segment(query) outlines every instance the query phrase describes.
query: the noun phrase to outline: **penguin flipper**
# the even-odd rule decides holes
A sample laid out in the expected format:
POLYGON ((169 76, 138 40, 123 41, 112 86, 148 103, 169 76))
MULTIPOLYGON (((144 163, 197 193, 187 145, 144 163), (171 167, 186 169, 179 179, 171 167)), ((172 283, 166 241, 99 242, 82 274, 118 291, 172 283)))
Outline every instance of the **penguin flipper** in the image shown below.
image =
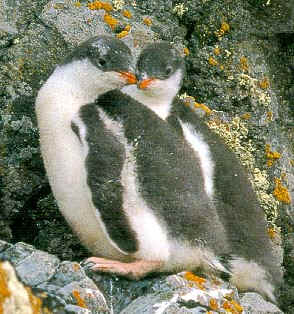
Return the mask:
POLYGON ((87 183, 91 193, 91 200, 103 224, 110 239, 121 250, 126 254, 135 253, 138 245, 134 232, 131 228, 123 208, 123 187, 120 180, 123 164, 125 160, 125 151, 123 145, 106 129, 95 104, 87 104, 80 109, 79 114, 79 123, 75 120, 72 129, 79 137, 85 153, 85 166, 87 174, 87 183))

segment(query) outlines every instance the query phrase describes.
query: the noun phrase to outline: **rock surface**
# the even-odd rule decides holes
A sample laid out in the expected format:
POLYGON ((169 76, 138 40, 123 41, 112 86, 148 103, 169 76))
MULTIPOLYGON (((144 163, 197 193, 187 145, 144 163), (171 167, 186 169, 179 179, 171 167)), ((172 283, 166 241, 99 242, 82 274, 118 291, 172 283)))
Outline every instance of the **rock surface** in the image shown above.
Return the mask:
POLYGON ((24 314, 35 313, 46 313, 46 309, 54 313, 119 313, 123 314, 150 313, 158 314, 187 313, 250 313, 258 314, 269 313, 283 313, 274 305, 265 301, 260 295, 253 293, 248 293, 239 296, 237 289, 217 278, 204 279, 189 272, 183 272, 176 275, 163 276, 159 278, 147 279, 137 282, 131 282, 124 279, 91 273, 82 268, 78 263, 65 261, 61 262, 53 255, 37 250, 33 246, 22 243, 12 245, 0 240, 0 260, 9 260, 13 267, 7 262, 0 263, 0 307, 4 308, 3 314, 18 313, 24 314), (22 304, 20 312, 12 311, 18 304, 22 304), (43 267, 43 274, 39 271, 43 267), (15 272, 20 279, 16 279, 15 272), (38 312, 33 312, 34 308, 38 312))
MULTIPOLYGON (((34 101, 39 88, 54 68, 74 46, 95 34, 103 33, 121 37, 124 42, 130 46, 136 57, 147 41, 162 40, 172 41, 186 56, 187 75, 181 93, 214 130, 222 135, 247 168, 269 223, 269 233, 282 260, 283 248, 286 285, 281 294, 281 303, 285 312, 294 311, 293 297, 294 293, 294 205, 294 97, 294 1, 272 0, 204 0, 185 0, 181 1, 163 0, 111 0, 113 10, 91 10, 85 1, 73 1, 69 0, 13 1, 0 0, 0 203, 0 238, 14 243, 22 241, 36 245, 38 249, 57 255, 61 259, 79 260, 89 254, 79 243, 78 239, 73 235, 59 213, 46 178, 39 149, 38 134, 34 110, 34 101), (113 16, 118 22, 112 27, 104 21, 105 13, 113 16), (123 33, 127 25, 132 27, 123 33)), ((59 260, 49 254, 51 262, 46 271, 41 264, 35 264, 37 260, 47 263, 47 255, 18 243, 18 255, 8 257, 16 261, 25 261, 22 266, 15 264, 25 283, 33 286, 46 282, 55 270, 59 260), (31 269, 31 274, 25 274, 26 266, 31 269)), ((62 296, 69 299, 70 284, 63 281, 62 296)), ((77 307, 71 303, 72 312, 77 307)), ((141 291, 143 299, 145 294, 143 287, 141 291)), ((64 266, 69 272, 71 267, 64 266)), ((173 311, 185 311, 181 308, 173 311)), ((179 306, 174 303, 171 308, 179 306)))

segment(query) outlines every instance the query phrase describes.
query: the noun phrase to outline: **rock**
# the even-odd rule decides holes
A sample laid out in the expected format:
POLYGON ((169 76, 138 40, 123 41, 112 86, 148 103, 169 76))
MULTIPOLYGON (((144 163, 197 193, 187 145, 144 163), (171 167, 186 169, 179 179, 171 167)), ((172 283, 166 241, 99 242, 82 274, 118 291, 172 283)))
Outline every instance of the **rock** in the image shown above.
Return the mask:
POLYGON ((283 312, 275 305, 271 303, 267 302, 259 295, 255 293, 245 293, 240 297, 240 301, 242 304, 245 313, 256 314, 282 314, 283 312))
POLYGON ((5 314, 9 314, 13 313, 18 314, 26 314, 41 313, 41 300, 36 297, 32 294, 30 289, 26 288, 17 278, 14 269, 8 261, 0 263, 0 309, 1 313, 5 314))
MULTIPOLYGON (((294 62, 293 25, 294 6, 292 1, 270 0, 226 1, 222 0, 208 1, 185 0, 180 2, 162 0, 134 1, 111 0, 113 11, 107 12, 119 22, 113 29, 104 20, 105 10, 89 10, 86 1, 45 0, 37 1, 10 1, 0 0, 0 192, 0 238, 8 241, 33 243, 40 249, 56 255, 61 259, 79 260, 89 255, 69 229, 60 214, 50 191, 39 150, 38 135, 34 110, 34 103, 37 92, 52 70, 75 45, 97 33, 103 33, 118 36, 128 24, 132 27, 122 39, 132 50, 135 57, 147 41, 166 40, 173 41, 178 49, 188 48, 186 55, 187 74, 181 94, 194 97, 191 106, 202 104, 211 109, 213 114, 208 115, 203 106, 196 106, 212 129, 224 136, 226 141, 247 168, 263 209, 266 213, 269 225, 269 232, 278 256, 284 260, 287 288, 283 296, 292 295, 293 279, 293 260, 294 244, 293 239, 294 217, 294 171, 294 108, 293 97, 294 83, 293 66, 294 62), (127 10, 132 17, 124 16, 123 10, 127 10)), ((36 272, 25 277, 26 283, 44 285, 52 292, 72 284, 63 280, 61 275, 53 282, 46 281, 56 269, 57 259, 53 257, 49 272, 42 274, 42 266, 33 266, 39 256, 45 265, 52 256, 37 252, 31 247, 19 243, 15 246, 0 242, 0 255, 4 258, 13 260, 18 272, 24 274, 26 268, 36 272)), ((143 281, 131 297, 126 294, 117 304, 120 310, 148 291, 151 296, 155 292, 147 288, 153 284, 143 281)), ((116 288, 116 279, 103 276, 101 280, 112 286, 118 295, 121 288, 116 288)), ((80 277, 82 283, 92 286, 80 272, 76 274, 63 264, 65 271, 80 277)), ((285 297, 285 312, 291 309, 290 297, 285 297)), ((134 285, 120 279, 119 284, 127 291, 127 287, 134 285)), ((171 311, 175 308, 180 311, 175 303, 169 306, 171 311)), ((52 299, 57 307, 59 302, 57 297, 52 299)), ((69 298, 66 288, 62 293, 69 298)))

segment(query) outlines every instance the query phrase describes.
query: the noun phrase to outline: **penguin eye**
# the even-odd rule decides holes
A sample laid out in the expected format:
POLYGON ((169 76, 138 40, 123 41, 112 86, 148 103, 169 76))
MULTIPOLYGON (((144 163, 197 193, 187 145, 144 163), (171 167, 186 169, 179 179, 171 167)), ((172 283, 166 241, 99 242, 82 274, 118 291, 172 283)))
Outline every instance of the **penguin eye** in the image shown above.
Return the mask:
POLYGON ((106 65, 106 60, 105 59, 101 57, 101 58, 98 59, 98 64, 102 67, 106 65))
POLYGON ((171 74, 173 69, 172 68, 171 66, 167 66, 165 72, 165 73, 167 76, 171 74))

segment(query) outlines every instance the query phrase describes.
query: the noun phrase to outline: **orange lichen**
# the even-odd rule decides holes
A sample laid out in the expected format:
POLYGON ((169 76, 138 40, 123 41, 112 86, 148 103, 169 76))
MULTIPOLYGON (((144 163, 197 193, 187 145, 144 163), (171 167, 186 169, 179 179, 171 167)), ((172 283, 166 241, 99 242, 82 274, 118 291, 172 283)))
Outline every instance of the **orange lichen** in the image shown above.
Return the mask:
POLYGON ((131 29, 131 24, 130 26, 129 24, 125 26, 124 31, 125 31, 129 32, 131 29))
POLYGON ((197 287, 202 290, 205 290, 205 287, 203 285, 206 281, 207 280, 201 277, 199 277, 195 275, 191 272, 186 272, 184 276, 185 279, 189 281, 193 281, 191 282, 196 283, 197 287))
POLYGON ((73 270, 77 272, 78 271, 80 271, 81 267, 78 263, 74 263, 76 264, 73 264, 73 270))
POLYGON ((278 201, 288 204, 292 203, 291 202, 291 200, 290 195, 287 188, 282 185, 281 179, 277 178, 275 178, 275 188, 273 192, 273 194, 278 201))
POLYGON ((77 303, 77 305, 83 308, 87 308, 85 301, 84 301, 80 295, 79 291, 77 290, 73 290, 72 293, 77 303))
POLYGON ((26 290, 28 295, 31 306, 31 308, 33 312, 33 314, 37 314, 41 313, 42 305, 42 300, 34 295, 33 295, 30 287, 25 287, 26 290))
POLYGON ((119 22, 119 21, 110 15, 106 13, 104 16, 104 22, 110 26, 113 31, 115 28, 119 22))
POLYGON ((264 78, 264 79, 259 82, 259 87, 263 89, 267 89, 269 86, 269 81, 267 77, 264 78))
POLYGON ((201 109, 208 115, 212 113, 212 110, 205 105, 200 103, 195 102, 194 105, 195 108, 199 108, 201 109))
POLYGON ((209 306, 212 310, 217 311, 219 308, 219 306, 216 300, 217 299, 211 298, 209 301, 209 306))
POLYGON ((0 314, 1 314, 4 312, 3 308, 3 304, 6 298, 10 297, 11 293, 8 288, 7 283, 7 277, 6 273, 2 268, 1 263, 0 266, 0 314))
POLYGON ((236 311, 239 313, 242 313, 243 312, 243 308, 240 304, 233 300, 232 299, 231 303, 236 311))
POLYGON ((119 39, 120 39, 127 36, 129 33, 130 32, 124 30, 122 31, 115 36, 119 39))
POLYGON ((143 23, 148 26, 151 26, 152 24, 152 20, 149 18, 147 17, 143 19, 143 23))
POLYGON ((241 118, 244 120, 249 120, 251 118, 251 114, 250 113, 246 113, 242 115, 241 114, 241 118))
POLYGON ((217 48, 214 48, 213 53, 218 56, 219 54, 220 56, 221 51, 219 47, 215 47, 217 48))
POLYGON ((122 12, 123 16, 125 16, 127 18, 132 18, 132 13, 128 10, 123 10, 122 12))
POLYGON ((273 121, 273 112, 270 111, 266 113, 267 119, 269 121, 273 121))
POLYGON ((213 66, 219 65, 218 64, 217 60, 215 60, 211 55, 208 60, 208 63, 213 66))
POLYGON ((96 1, 92 2, 89 2, 87 5, 90 10, 98 10, 102 9, 102 2, 100 1, 96 1))
POLYGON ((249 67, 248 65, 248 61, 246 57, 244 56, 243 55, 240 59, 240 61, 241 69, 246 72, 247 72, 249 67))
POLYGON ((221 30, 225 33, 229 31, 230 29, 230 27, 228 23, 223 21, 221 25, 221 30))
POLYGON ((99 1, 96 1, 88 3, 88 5, 87 5, 90 10, 100 10, 102 9, 108 12, 112 11, 113 9, 112 5, 110 3, 99 1))
POLYGON ((267 160, 267 166, 270 167, 273 165, 274 161, 280 158, 281 158, 281 154, 277 152, 271 151, 270 144, 266 144, 265 152, 267 160))
POLYGON ((220 40, 222 36, 230 30, 230 27, 228 23, 223 21, 219 30, 215 32, 215 34, 220 40))
POLYGON ((269 236, 272 240, 276 238, 277 234, 277 233, 274 227, 269 227, 267 230, 269 236))
POLYGON ((190 52, 188 48, 186 46, 183 50, 184 53, 187 57, 190 53, 190 52))

